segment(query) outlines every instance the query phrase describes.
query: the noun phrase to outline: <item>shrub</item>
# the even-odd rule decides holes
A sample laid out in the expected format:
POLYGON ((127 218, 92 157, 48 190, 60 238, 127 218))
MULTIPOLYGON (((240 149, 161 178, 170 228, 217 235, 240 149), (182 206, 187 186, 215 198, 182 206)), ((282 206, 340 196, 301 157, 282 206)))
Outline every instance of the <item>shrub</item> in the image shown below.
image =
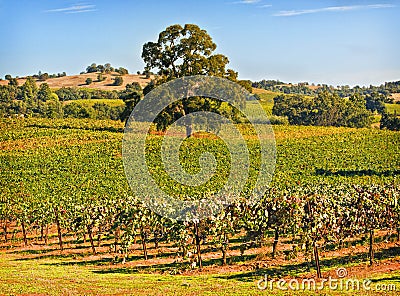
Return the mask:
POLYGON ((123 83, 123 78, 120 76, 116 76, 118 77, 115 77, 113 85, 118 86, 122 85, 123 83))
POLYGON ((385 113, 382 114, 382 117, 380 123, 380 128, 382 129, 386 129, 396 131, 400 131, 400 118, 396 113, 394 114, 389 114, 385 112, 385 113))
POLYGON ((128 70, 122 67, 119 67, 119 69, 114 70, 121 75, 125 75, 128 74, 128 70))
POLYGON ((97 76, 97 81, 100 82, 105 80, 106 78, 107 77, 103 77, 105 76, 101 73, 100 72, 97 76))
POLYGON ((9 80, 9 85, 12 86, 18 86, 18 82, 17 78, 12 78, 10 79, 9 80))
POLYGON ((73 102, 64 106, 63 109, 64 116, 67 118, 89 118, 93 117, 93 109, 91 108, 87 108, 77 103, 73 102))
POLYGON ((38 78, 39 78, 40 81, 45 81, 49 78, 49 74, 47 73, 43 73, 41 74, 40 74, 38 78))

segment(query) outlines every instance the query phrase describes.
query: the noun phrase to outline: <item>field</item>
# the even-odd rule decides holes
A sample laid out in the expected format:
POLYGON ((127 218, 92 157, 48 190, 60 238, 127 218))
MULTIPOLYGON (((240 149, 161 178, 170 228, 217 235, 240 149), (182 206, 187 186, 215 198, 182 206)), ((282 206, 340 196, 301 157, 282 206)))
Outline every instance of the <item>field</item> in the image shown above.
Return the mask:
POLYGON ((387 109, 388 113, 393 114, 395 113, 399 115, 400 113, 400 104, 385 104, 385 105, 387 109))
MULTIPOLYGON (((0 294, 71 294, 200 295, 260 295, 257 282, 266 275, 272 278, 316 278, 315 269, 303 252, 291 258, 293 244, 300 238, 288 234, 281 234, 275 259, 270 256, 274 242, 272 229, 268 231, 263 245, 248 246, 246 232, 242 229, 231 236, 227 253, 228 265, 221 266, 221 250, 210 234, 203 246, 203 269, 190 268, 190 258, 181 258, 177 239, 160 240, 156 248, 154 238, 148 239, 148 260, 143 257, 143 240, 137 232, 138 240, 131 243, 125 264, 121 262, 121 252, 117 251, 115 232, 106 231, 117 207, 124 207, 129 200, 130 191, 123 171, 121 155, 121 143, 123 135, 123 123, 116 121, 104 121, 69 119, 58 120, 36 119, 5 119, 0 122, 0 183, 3 190, 0 202, 0 220, 2 228, 7 225, 7 243, 3 237, 0 241, 0 294), (75 223, 83 212, 90 217, 85 219, 91 233, 75 223), (57 225, 54 221, 60 221, 63 240, 63 251, 60 250, 57 225), (92 215, 101 208, 106 209, 100 218, 92 215), (8 224, 4 217, 12 217, 8 224)), ((338 185, 345 191, 355 186, 368 186, 372 184, 386 188, 384 194, 398 194, 399 188, 400 155, 398 150, 400 138, 398 133, 384 130, 325 127, 283 126, 277 125, 274 129, 277 146, 277 164, 271 185, 293 196, 302 196, 303 190, 332 190, 333 195, 338 185)), ((350 278, 372 279, 372 287, 376 290, 379 284, 394 285, 400 290, 399 276, 400 248, 395 231, 386 226, 375 226, 375 266, 368 266, 368 231, 355 233, 348 237, 339 249, 333 242, 320 248, 322 276, 335 276, 335 269, 346 267, 350 278)), ((375 295, 376 291, 352 291, 347 294, 375 295)), ((343 291, 323 290, 329 295, 343 295, 343 291)), ((273 295, 288 295, 278 289, 274 289, 273 295)), ((396 295, 396 291, 386 292, 381 295, 396 295)), ((200 143, 207 143, 208 138, 199 139, 200 143)), ((122 251, 123 238, 117 247, 122 251)))
POLYGON ((124 104, 123 100, 117 99, 78 99, 80 100, 75 100, 65 101, 64 104, 68 104, 74 102, 79 104, 85 107, 93 107, 94 104, 99 103, 103 103, 111 107, 122 106, 124 106, 124 104))

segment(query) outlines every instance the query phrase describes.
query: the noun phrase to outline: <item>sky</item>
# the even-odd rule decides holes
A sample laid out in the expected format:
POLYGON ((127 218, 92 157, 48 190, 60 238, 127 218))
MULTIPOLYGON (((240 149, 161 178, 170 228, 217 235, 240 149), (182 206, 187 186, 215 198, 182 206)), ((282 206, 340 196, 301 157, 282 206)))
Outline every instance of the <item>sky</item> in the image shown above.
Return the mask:
POLYGON ((143 70, 144 64, 141 57, 143 43, 156 40, 159 33, 169 25, 190 23, 198 25, 207 31, 217 45, 216 53, 226 54, 230 61, 229 67, 239 72, 239 78, 257 81, 264 79, 278 79, 285 82, 307 82, 334 85, 379 85, 386 81, 400 80, 400 0, 369 0, 365 1, 289 0, 168 0, 161 1, 117 0, 109 1, 77 0, 0 0, 0 77, 4 79, 4 75, 21 76, 32 75, 40 72, 57 73, 66 71, 67 75, 78 74, 92 63, 103 64, 110 62, 113 67, 125 67, 132 73, 143 70))

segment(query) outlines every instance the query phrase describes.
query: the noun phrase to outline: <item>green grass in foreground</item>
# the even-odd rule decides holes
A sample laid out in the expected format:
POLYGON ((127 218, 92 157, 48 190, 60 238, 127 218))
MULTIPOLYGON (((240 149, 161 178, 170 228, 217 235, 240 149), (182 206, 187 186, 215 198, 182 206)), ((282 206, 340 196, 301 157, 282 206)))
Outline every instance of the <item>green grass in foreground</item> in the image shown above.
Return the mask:
POLYGON ((0 294, 47 294, 51 295, 72 294, 89 295, 110 294, 151 295, 196 295, 200 294, 209 295, 256 295, 258 291, 254 283, 250 282, 241 283, 225 279, 221 279, 216 276, 182 276, 142 274, 110 273, 96 273, 96 267, 88 266, 66 265, 66 260, 19 260, 9 255, 1 253, 0 258, 0 294))
MULTIPOLYGON (((106 272, 98 266, 75 264, 69 259, 28 259, 1 251, 0 256, 0 294, 8 295, 31 294, 60 295, 167 295, 313 295, 319 292, 309 291, 281 291, 277 289, 260 291, 257 287, 257 282, 263 276, 247 277, 245 273, 238 273, 203 275, 190 276, 147 274, 136 272, 124 272, 119 269, 114 272, 106 272)), ((395 285, 397 290, 400 289, 400 270, 389 274, 380 274, 372 278, 371 288, 376 289, 377 285, 388 284, 395 285)), ((325 288, 323 295, 376 295, 378 291, 330 291, 325 288)), ((395 291, 387 292, 380 295, 397 295, 395 291)))

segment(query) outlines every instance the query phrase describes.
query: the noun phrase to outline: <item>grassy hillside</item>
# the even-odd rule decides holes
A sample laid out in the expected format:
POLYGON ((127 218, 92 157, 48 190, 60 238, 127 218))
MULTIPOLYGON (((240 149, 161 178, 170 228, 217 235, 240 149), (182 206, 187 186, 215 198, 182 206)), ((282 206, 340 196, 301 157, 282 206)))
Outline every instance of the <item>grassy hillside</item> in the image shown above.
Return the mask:
POLYGON ((400 93, 392 93, 391 96, 394 100, 395 102, 400 101, 400 93))
MULTIPOLYGON (((267 115, 272 115, 272 110, 274 101, 273 100, 276 96, 280 94, 280 93, 270 91, 262 89, 257 88, 253 88, 253 93, 256 94, 260 97, 260 101, 259 101, 264 109, 266 111, 267 115)), ((247 102, 248 108, 251 108, 251 102, 247 102)))
MULTIPOLYGON (((146 79, 146 77, 142 75, 129 74, 122 76, 123 80, 123 84, 120 86, 113 86, 113 78, 120 75, 118 73, 102 74, 106 79, 100 82, 97 81, 97 77, 98 73, 88 73, 86 74, 76 75, 60 77, 56 78, 50 78, 45 81, 41 81, 37 80, 36 83, 39 85, 43 83, 47 83, 51 89, 55 89, 63 87, 74 87, 93 88, 103 90, 121 90, 125 89, 126 84, 137 82, 143 87, 149 83, 150 79, 146 79), (90 77, 93 81, 93 83, 89 85, 86 85, 86 79, 90 77)), ((18 84, 21 85, 27 80, 25 78, 18 78, 18 84)), ((7 80, 0 81, 0 85, 4 85, 9 84, 7 80)))

